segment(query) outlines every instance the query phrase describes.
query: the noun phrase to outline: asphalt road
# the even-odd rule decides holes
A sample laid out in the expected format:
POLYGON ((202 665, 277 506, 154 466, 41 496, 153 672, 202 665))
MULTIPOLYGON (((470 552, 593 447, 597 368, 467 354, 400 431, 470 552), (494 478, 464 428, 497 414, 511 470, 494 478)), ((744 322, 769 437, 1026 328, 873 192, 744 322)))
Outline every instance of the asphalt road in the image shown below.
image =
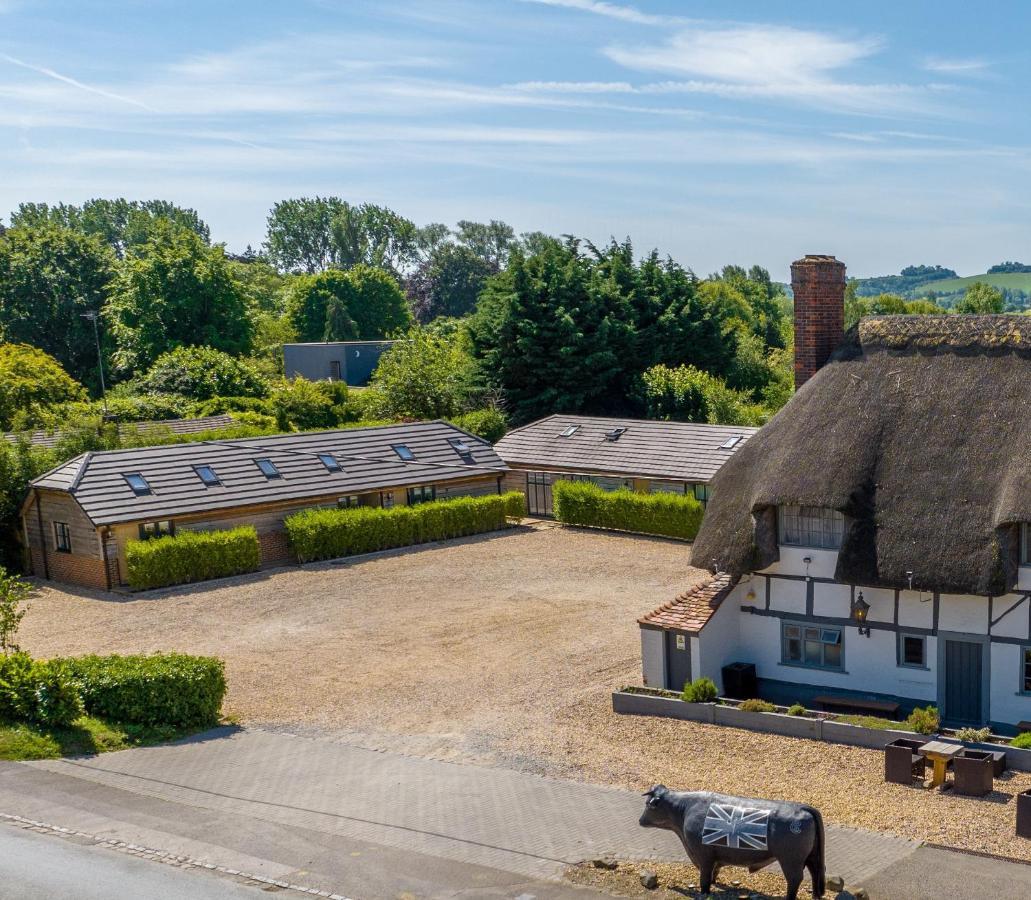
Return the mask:
POLYGON ((236 883, 226 877, 216 877, 202 870, 184 870, 92 845, 81 845, 68 840, 3 825, 0 829, 0 900, 123 900, 138 900, 145 897, 167 900, 255 900, 266 895, 258 888, 236 883))

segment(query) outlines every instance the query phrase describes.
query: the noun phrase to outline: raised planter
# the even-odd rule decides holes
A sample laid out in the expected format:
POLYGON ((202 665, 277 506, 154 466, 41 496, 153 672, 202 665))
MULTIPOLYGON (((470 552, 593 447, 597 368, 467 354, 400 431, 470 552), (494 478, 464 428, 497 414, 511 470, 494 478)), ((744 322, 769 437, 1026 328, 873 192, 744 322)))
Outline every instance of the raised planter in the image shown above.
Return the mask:
POLYGON ((613 709, 615 713, 641 715, 651 715, 713 724, 715 720, 714 716, 717 705, 710 703, 687 703, 679 699, 620 691, 613 693, 613 709))
POLYGON ((881 750, 888 743, 902 739, 915 739, 924 742, 932 740, 934 736, 919 735, 914 732, 901 729, 874 729, 847 723, 825 720, 823 724, 822 737, 824 741, 881 750))
POLYGON ((733 706, 717 705, 715 709, 715 723, 756 731, 779 734, 788 736, 820 739, 823 720, 799 716, 790 716, 785 714, 747 711, 733 706))

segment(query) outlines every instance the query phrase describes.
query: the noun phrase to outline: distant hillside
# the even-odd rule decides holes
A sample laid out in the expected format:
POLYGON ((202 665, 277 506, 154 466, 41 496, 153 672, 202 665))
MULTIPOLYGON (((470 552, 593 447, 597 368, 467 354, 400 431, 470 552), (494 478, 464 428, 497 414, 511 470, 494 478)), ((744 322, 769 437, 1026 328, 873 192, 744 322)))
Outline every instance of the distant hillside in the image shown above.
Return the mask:
POLYGON ((953 270, 938 266, 909 266, 898 275, 880 276, 855 280, 857 297, 871 297, 886 293, 900 296, 908 300, 927 298, 946 308, 951 308, 960 300, 971 285, 976 282, 988 283, 1002 291, 1008 311, 1019 311, 1031 308, 1031 271, 1012 271, 1021 268, 1031 268, 1017 263, 1004 263, 993 267, 989 273, 961 277, 953 270))
POLYGON ((1002 274, 985 274, 939 280, 926 283, 921 286, 922 291, 934 291, 938 293, 952 293, 966 291, 973 282, 985 282, 1003 290, 1016 291, 1031 294, 1031 273, 1006 273, 1002 274))

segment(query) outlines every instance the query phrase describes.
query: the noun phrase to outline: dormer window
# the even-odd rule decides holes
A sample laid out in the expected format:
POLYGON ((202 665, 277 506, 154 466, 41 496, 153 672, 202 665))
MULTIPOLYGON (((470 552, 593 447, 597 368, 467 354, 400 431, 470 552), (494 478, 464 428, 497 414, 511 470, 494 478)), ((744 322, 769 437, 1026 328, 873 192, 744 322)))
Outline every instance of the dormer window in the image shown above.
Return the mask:
POLYGON ((273 462, 266 458, 255 460, 257 466, 264 476, 270 480, 281 478, 281 474, 273 462))
POLYGON ((835 550, 840 549, 844 530, 844 516, 836 510, 816 506, 786 505, 779 507, 779 538, 781 545, 835 550))
POLYGON ((122 475, 136 496, 151 495, 152 491, 146 479, 139 473, 130 473, 122 475))
POLYGON ((572 436, 582 427, 578 424, 574 424, 566 427, 560 434, 561 437, 567 438, 572 436))
POLYGON ((1031 523, 1022 523, 1021 528, 1020 551, 1020 564, 1023 566, 1031 566, 1031 523))

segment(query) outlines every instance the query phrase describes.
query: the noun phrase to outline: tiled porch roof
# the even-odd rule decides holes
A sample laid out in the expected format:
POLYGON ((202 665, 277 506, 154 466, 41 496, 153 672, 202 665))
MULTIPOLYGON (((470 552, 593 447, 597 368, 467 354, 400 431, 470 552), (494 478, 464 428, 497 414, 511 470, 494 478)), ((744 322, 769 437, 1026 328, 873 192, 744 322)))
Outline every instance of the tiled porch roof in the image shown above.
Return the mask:
POLYGON ((675 599, 659 607, 638 620, 639 624, 692 633, 700 632, 723 600, 731 591, 737 580, 728 574, 723 573, 693 586, 675 599))

